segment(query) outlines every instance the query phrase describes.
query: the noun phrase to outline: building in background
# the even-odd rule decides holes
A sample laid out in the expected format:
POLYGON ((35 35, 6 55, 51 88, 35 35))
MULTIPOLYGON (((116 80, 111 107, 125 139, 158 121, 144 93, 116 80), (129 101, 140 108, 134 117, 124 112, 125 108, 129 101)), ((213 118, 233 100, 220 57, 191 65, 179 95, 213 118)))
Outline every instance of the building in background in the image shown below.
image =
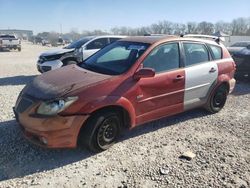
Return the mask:
POLYGON ((14 34, 19 38, 25 40, 29 40, 31 39, 33 35, 33 31, 31 30, 26 30, 10 29, 2 29, 1 31, 0 29, 0 34, 14 34))

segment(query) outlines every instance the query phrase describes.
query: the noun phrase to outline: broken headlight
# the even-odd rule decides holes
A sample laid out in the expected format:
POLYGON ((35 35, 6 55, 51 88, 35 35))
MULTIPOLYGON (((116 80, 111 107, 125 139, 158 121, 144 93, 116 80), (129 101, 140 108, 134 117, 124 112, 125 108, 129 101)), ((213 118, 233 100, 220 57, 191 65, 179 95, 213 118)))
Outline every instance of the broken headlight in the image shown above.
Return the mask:
POLYGON ((64 110, 68 107, 79 98, 76 96, 74 97, 69 97, 62 99, 57 99, 52 101, 46 102, 42 102, 38 108, 37 111, 38 114, 45 115, 55 115, 64 110))

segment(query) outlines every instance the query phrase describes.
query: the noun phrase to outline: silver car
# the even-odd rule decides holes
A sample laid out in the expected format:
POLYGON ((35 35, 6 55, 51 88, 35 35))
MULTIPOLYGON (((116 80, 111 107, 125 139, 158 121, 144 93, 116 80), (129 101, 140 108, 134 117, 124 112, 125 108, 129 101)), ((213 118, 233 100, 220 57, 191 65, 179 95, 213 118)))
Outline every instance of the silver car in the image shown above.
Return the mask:
POLYGON ((59 49, 55 49, 47 51, 41 54, 37 62, 37 67, 38 71, 42 73, 47 71, 52 70, 71 64, 76 64, 81 62, 99 50, 107 45, 116 41, 122 38, 125 38, 125 36, 114 36, 108 35, 110 36, 93 36, 85 37, 79 40, 74 42, 63 48, 59 49))

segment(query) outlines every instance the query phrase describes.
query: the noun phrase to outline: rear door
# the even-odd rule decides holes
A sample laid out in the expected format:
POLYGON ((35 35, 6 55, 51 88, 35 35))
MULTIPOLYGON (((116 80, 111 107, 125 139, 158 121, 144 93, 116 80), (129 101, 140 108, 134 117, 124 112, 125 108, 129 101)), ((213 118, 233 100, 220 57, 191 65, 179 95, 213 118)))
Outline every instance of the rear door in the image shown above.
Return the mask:
POLYGON ((212 85, 215 84, 218 76, 218 68, 216 62, 212 61, 207 47, 204 43, 190 42, 183 42, 183 49, 185 57, 185 77, 186 75, 185 84, 184 107, 185 110, 201 105, 206 102, 207 97, 209 92, 212 85))
POLYGON ((173 43, 167 43, 157 47, 151 51, 151 53, 147 56, 143 62, 143 67, 147 68, 151 68, 155 70, 156 74, 153 78, 146 78, 140 79, 137 83, 138 90, 136 108, 137 122, 138 124, 165 116, 175 114, 183 111, 184 86, 185 82, 185 72, 181 65, 179 49, 179 45, 178 41, 173 43))

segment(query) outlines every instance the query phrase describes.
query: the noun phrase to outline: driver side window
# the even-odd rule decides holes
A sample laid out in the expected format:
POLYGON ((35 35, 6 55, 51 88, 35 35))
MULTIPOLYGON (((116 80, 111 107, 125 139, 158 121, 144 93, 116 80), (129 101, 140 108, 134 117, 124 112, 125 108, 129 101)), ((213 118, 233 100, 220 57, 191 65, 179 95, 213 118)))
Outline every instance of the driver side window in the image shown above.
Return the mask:
POLYGON ((159 46, 152 50, 152 51, 146 58, 143 63, 143 67, 147 68, 151 68, 155 70, 156 73, 165 72, 170 70, 179 68, 180 61, 179 52, 179 47, 178 43, 168 43, 170 44, 166 44, 159 46))

